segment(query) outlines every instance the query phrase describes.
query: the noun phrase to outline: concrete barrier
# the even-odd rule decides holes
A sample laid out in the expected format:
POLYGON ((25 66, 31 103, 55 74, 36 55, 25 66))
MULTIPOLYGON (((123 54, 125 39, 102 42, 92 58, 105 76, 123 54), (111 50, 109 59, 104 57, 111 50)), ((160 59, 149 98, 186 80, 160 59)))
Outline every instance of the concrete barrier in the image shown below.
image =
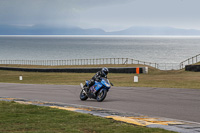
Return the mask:
POLYGON ((186 65, 185 67, 185 71, 189 71, 200 72, 200 65, 186 65))
MULTIPOLYGON (((17 71, 34 72, 62 72, 79 73, 96 73, 96 72, 101 70, 103 68, 20 68, 4 67, 0 67, 0 70, 4 70, 17 71)), ((145 67, 109 67, 111 68, 107 68, 109 69, 109 73, 136 73, 136 68, 139 68, 139 73, 144 73, 148 72, 145 70, 149 68, 145 67)))

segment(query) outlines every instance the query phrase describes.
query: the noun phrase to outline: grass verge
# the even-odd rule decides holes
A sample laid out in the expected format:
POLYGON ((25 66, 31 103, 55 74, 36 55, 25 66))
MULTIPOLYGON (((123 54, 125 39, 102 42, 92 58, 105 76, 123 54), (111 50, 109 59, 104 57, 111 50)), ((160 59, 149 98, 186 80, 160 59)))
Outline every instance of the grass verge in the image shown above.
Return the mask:
POLYGON ((193 65, 200 65, 200 62, 198 62, 193 65))
MULTIPOLYGON (((149 73, 147 74, 143 74, 137 75, 139 78, 139 82, 134 84, 133 79, 136 74, 117 74, 109 73, 108 77, 112 83, 113 82, 115 86, 137 87, 150 87, 171 88, 189 88, 200 89, 200 73, 198 72, 190 72, 182 70, 172 71, 163 71, 155 69, 151 67, 149 67, 149 73)), ((9 71, 0 70, 0 82, 9 83, 15 83, 36 84, 52 84, 73 85, 78 85, 86 80, 91 78, 94 74, 95 73, 53 73, 31 72, 9 71), (19 76, 23 76, 23 80, 19 82, 19 76)), ((100 65, 96 66, 70 66, 73 67, 126 67, 138 67, 138 65, 100 65)), ((22 67, 26 67, 30 68, 34 66, 20 66, 22 67)), ((41 66, 35 66, 33 67, 40 68, 44 68, 41 66)), ((65 67, 66 68, 65 66, 58 66, 58 68, 61 67, 61 68, 65 67)), ((7 65, 7 67, 13 67, 8 65, 7 65)))
POLYGON ((19 104, 14 102, 10 102, 0 101, 0 132, 16 132, 14 133, 20 132, 20 133, 24 132, 28 133, 37 132, 45 132, 52 133, 58 132, 73 133, 120 133, 124 132, 147 133, 145 132, 152 133, 170 133, 170 131, 154 128, 149 128, 137 126, 115 121, 111 119, 107 119, 87 114, 78 113, 64 110, 55 109, 48 107, 44 107, 32 105, 27 105, 19 104))

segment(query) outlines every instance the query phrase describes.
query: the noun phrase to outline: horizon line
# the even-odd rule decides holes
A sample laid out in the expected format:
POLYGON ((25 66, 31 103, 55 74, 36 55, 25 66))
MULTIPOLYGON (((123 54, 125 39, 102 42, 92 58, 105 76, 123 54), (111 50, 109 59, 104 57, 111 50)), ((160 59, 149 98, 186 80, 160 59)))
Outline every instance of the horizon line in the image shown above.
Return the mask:
POLYGON ((200 37, 200 35, 0 35, 0 37, 200 37))

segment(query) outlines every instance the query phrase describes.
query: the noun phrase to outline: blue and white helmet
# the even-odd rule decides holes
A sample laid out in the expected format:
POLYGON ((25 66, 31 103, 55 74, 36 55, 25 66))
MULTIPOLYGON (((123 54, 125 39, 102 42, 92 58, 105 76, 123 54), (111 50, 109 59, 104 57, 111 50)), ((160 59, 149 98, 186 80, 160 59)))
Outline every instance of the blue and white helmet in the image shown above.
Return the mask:
POLYGON ((105 75, 105 77, 108 73, 109 72, 108 68, 104 67, 105 68, 101 68, 103 69, 101 70, 103 75, 105 75))

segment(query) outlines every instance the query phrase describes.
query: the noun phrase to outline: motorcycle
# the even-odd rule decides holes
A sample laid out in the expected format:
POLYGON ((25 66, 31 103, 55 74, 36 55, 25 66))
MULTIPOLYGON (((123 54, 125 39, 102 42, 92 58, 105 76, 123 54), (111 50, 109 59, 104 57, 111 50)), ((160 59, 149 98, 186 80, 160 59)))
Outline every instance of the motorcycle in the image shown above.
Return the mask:
MULTIPOLYGON (((82 91, 81 89, 80 95, 80 99, 83 101, 87 100, 88 98, 92 99, 91 98, 95 99, 99 102, 102 102, 105 98, 107 94, 107 93, 111 87, 111 84, 113 87, 113 84, 109 82, 110 81, 106 78, 103 78, 99 79, 99 81, 95 81, 95 84, 89 88, 89 89, 86 93, 86 90, 84 88, 82 83, 80 84, 82 91)), ((89 85, 89 81, 87 80, 85 81, 87 85, 89 85)))

